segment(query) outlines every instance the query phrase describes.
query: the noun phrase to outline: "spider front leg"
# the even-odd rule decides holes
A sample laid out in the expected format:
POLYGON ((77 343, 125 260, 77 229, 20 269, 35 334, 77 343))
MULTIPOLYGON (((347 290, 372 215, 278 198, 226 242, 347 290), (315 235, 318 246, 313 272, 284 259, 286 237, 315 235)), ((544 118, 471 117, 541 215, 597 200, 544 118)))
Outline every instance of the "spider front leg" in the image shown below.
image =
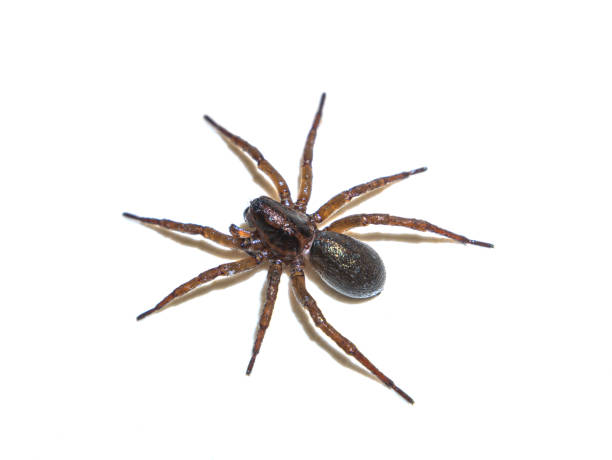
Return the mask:
POLYGON ((187 293, 199 286, 220 276, 229 276, 249 270, 257 266, 262 260, 262 258, 248 257, 235 262, 222 264, 214 268, 208 270, 200 274, 194 278, 176 288, 153 308, 139 315, 136 320, 141 320, 153 313, 157 312, 163 309, 170 301, 187 293))
POLYGON ((383 382, 387 386, 391 388, 412 405, 415 401, 402 390, 390 379, 379 370, 362 354, 352 342, 342 335, 332 326, 327 321, 318 307, 316 302, 310 295, 306 289, 305 284, 305 279, 302 267, 302 261, 298 260, 291 265, 291 282, 294 294, 296 298, 308 311, 315 325, 319 328, 341 348, 344 352, 353 357, 383 382))
POLYGON ((192 234, 198 234, 219 244, 231 248, 241 248, 241 241, 239 238, 227 235, 212 228, 198 225, 197 224, 181 223, 165 219, 160 219, 141 217, 128 213, 123 213, 123 216, 149 224, 158 226, 183 233, 192 234))
POLYGON ((282 272, 282 265, 281 261, 274 261, 270 266, 268 272, 266 298, 265 304, 260 317, 258 330, 252 352, 252 356, 248 365, 246 372, 247 375, 250 375, 264 338, 265 334, 270 322, 278 292, 278 287, 282 272))
POLYGON ((264 172, 272 181, 275 185, 279 194, 282 203, 288 206, 293 204, 289 188, 286 182, 282 176, 263 156, 259 150, 238 136, 230 132, 218 124, 211 118, 205 114, 204 119, 210 124, 226 139, 232 144, 242 151, 248 154, 252 159, 256 161, 258 169, 264 172))
POLYGON ((494 244, 473 240, 441 228, 426 221, 416 219, 393 216, 386 214, 358 214, 345 217, 338 220, 329 225, 325 230, 339 233, 343 233, 351 228, 370 225, 382 225, 401 226, 424 232, 432 232, 460 242, 466 244, 471 244, 484 247, 493 248, 494 244))
POLYGON ((419 173, 425 172, 427 168, 423 167, 414 170, 384 177, 378 178, 366 183, 355 186, 338 194, 332 198, 312 214, 313 219, 318 223, 322 222, 335 212, 354 198, 366 193, 393 183, 419 173))
POLYGON ((326 95, 324 92, 321 96, 319 106, 308 135, 304 149, 301 165, 300 176, 299 191, 298 198, 296 202, 296 206, 300 211, 305 211, 311 195, 312 187, 312 177, 313 179, 312 168, 313 150, 318 128, 322 115, 323 108, 325 101, 326 95))

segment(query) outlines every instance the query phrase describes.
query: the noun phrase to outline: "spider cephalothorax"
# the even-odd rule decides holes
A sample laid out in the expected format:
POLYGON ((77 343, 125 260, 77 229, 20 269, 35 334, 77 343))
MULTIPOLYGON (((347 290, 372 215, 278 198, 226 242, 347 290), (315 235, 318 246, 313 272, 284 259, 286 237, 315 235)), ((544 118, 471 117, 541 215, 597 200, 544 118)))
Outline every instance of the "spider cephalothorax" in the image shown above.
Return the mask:
POLYGON ((245 214, 246 222, 255 229, 254 234, 271 252, 272 257, 284 260, 294 259, 309 250, 313 242, 317 228, 311 218, 303 212, 275 201, 269 197, 263 196, 252 201, 245 214))
POLYGON ((126 217, 180 232, 200 235, 224 246, 245 251, 248 257, 207 270, 175 289, 153 308, 138 316, 138 320, 161 310, 174 299, 219 276, 229 276, 252 269, 265 262, 269 262, 266 297, 247 373, 251 372, 272 315, 283 267, 287 267, 294 296, 307 310, 316 325, 340 347, 406 400, 413 404, 412 399, 379 370, 347 339, 329 324, 305 287, 304 265, 307 260, 330 287, 348 297, 363 298, 374 296, 382 290, 385 279, 385 269, 381 259, 371 247, 343 233, 351 228, 369 225, 391 225, 436 233, 465 244, 493 247, 491 244, 472 240, 441 228, 422 220, 379 214, 358 214, 339 219, 322 229, 317 226, 355 197, 426 170, 422 168, 377 179, 358 185, 336 195, 312 214, 306 214, 306 208, 311 194, 313 147, 325 100, 323 94, 305 145, 301 166, 298 199, 294 202, 285 180, 255 147, 225 129, 206 116, 206 120, 230 143, 250 156, 275 185, 280 201, 264 196, 253 200, 243 214, 248 228, 231 225, 229 235, 204 226, 180 223, 164 219, 146 218, 124 213, 126 217))

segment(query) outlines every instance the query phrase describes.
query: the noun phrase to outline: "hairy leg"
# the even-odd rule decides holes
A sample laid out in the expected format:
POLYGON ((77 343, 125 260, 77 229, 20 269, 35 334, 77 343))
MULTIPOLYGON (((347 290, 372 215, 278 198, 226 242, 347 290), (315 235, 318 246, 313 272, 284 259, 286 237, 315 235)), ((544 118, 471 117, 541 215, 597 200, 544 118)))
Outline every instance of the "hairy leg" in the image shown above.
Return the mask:
POLYGON ((302 211, 305 211, 311 195, 312 187, 312 177, 313 179, 312 169, 313 149, 318 127, 321 119, 323 107, 325 102, 326 95, 324 92, 320 99, 319 106, 308 135, 304 149, 301 165, 300 175, 299 190, 298 198, 296 202, 297 208, 302 211))
POLYGON ((466 244, 471 244, 479 246, 493 248, 493 244, 472 240, 460 235, 441 228, 428 222, 422 220, 392 216, 385 214, 358 214, 345 217, 338 220, 329 225, 325 230, 340 233, 344 232, 351 228, 370 225, 388 225, 405 227, 424 232, 432 232, 460 242, 466 244))
POLYGON ((218 124, 207 115, 203 118, 210 124, 225 138, 242 151, 248 154, 252 159, 256 161, 258 168, 266 174, 272 181, 275 185, 279 194, 282 203, 286 205, 292 205, 291 195, 287 183, 278 171, 266 160, 258 149, 239 137, 233 134, 218 124))
POLYGON ((258 265, 262 259, 253 257, 248 257, 234 262, 222 264, 216 267, 206 271, 200 274, 194 278, 176 288, 153 308, 139 315, 136 320, 141 320, 153 313, 158 312, 163 309, 166 305, 174 299, 183 295, 191 291, 197 287, 220 276, 229 276, 252 269, 258 265))
POLYGON ((278 292, 278 287, 282 272, 282 265, 280 260, 271 263, 268 272, 266 298, 265 304, 261 314, 258 330, 252 352, 252 356, 248 365, 246 372, 247 375, 250 375, 264 338, 265 334, 270 322, 278 292))
POLYGON ((170 220, 141 217, 128 213, 123 213, 123 216, 149 224, 158 226, 183 233, 194 234, 200 235, 217 243, 226 247, 233 248, 241 248, 240 239, 220 232, 210 227, 202 226, 194 224, 174 222, 170 220))
POLYGON ((363 184, 358 185, 340 193, 332 198, 312 214, 313 219, 318 223, 322 222, 335 212, 354 198, 366 193, 416 174, 426 171, 427 167, 423 167, 411 171, 405 172, 390 176, 382 177, 363 184))
POLYGON ((342 335, 332 326, 327 321, 318 307, 315 300, 309 294, 305 286, 305 279, 300 260, 292 264, 291 269, 291 282, 294 294, 296 298, 308 311, 315 325, 319 328, 339 346, 344 352, 353 357, 383 382, 387 386, 391 388, 407 401, 412 404, 414 403, 413 399, 398 387, 394 384, 395 383, 380 371, 360 352, 354 344, 342 335))

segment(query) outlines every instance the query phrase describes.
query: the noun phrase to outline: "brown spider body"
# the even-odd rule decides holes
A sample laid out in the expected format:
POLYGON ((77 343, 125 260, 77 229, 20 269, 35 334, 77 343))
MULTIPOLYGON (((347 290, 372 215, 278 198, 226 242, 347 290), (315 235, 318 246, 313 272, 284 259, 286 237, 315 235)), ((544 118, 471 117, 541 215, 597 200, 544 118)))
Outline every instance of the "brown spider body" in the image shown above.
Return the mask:
POLYGON ((266 196, 254 199, 244 213, 248 229, 230 225, 230 236, 206 226, 180 223, 168 220, 140 217, 127 213, 123 215, 146 223, 189 234, 198 234, 223 246, 245 251, 248 257, 207 270, 176 288, 154 307, 138 316, 138 320, 163 309, 174 299, 220 276, 229 276, 255 268, 264 262, 269 261, 266 296, 247 374, 251 373, 272 315, 283 267, 287 267, 295 297, 309 313, 315 325, 341 348, 407 401, 413 403, 412 399, 379 370, 359 351, 355 345, 329 324, 305 286, 304 265, 307 259, 326 283, 337 291, 349 297, 362 298, 374 296, 382 290, 385 280, 385 268, 378 254, 369 246, 342 233, 354 227, 370 225, 390 225, 437 233, 462 243, 488 247, 493 245, 469 239, 422 220, 379 214, 358 214, 339 219, 320 231, 318 225, 355 197, 427 170, 422 168, 376 179, 353 187, 333 197, 312 214, 307 214, 306 209, 312 189, 312 167, 313 147, 325 99, 324 93, 308 136, 302 157, 298 198, 294 203, 286 182, 283 178, 255 147, 225 129, 206 116, 206 120, 230 143, 250 156, 275 185, 280 198, 279 202, 266 196))
POLYGON ((311 218, 303 212, 275 201, 269 197, 263 196, 252 201, 244 216, 247 223, 256 229, 255 235, 271 252, 271 256, 285 261, 292 260, 309 250, 314 240, 317 229, 311 218))
POLYGON ((370 246, 349 236, 331 231, 319 231, 312 217, 294 208, 275 201, 268 197, 263 196, 252 201, 244 214, 245 220, 254 230, 248 248, 253 241, 260 242, 268 249, 265 256, 271 259, 290 262, 303 255, 308 257, 308 259, 324 281, 337 292, 352 298, 369 298, 381 292, 385 281, 385 269, 382 260, 370 246))

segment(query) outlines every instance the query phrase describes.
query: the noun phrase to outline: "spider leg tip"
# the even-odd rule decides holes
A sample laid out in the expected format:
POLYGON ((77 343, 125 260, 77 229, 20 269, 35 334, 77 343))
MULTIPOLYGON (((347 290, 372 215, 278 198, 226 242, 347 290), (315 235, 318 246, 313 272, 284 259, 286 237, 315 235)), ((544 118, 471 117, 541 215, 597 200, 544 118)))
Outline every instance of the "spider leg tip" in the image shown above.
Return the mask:
POLYGON ((494 245, 490 243, 483 242, 472 240, 470 240, 469 243, 475 245, 488 248, 494 248, 494 245))
POLYGON ((394 386, 393 389, 405 400, 412 405, 414 405, 414 401, 412 397, 411 397, 402 390, 399 388, 394 386))
POLYGON ((251 373, 254 365, 255 360, 255 356, 252 356, 247 367, 246 374, 248 377, 251 373))
POLYGON ((122 216, 130 219, 137 220, 142 220, 142 218, 134 214, 128 213, 129 212, 126 212, 122 213, 122 216))
POLYGON ((136 317, 136 320, 139 321, 143 320, 143 319, 148 316, 152 313, 151 311, 147 311, 140 314, 136 317))
POLYGON ((423 167, 415 169, 401 173, 403 176, 404 177, 408 177, 417 174, 427 171, 428 168, 426 167, 423 167))

